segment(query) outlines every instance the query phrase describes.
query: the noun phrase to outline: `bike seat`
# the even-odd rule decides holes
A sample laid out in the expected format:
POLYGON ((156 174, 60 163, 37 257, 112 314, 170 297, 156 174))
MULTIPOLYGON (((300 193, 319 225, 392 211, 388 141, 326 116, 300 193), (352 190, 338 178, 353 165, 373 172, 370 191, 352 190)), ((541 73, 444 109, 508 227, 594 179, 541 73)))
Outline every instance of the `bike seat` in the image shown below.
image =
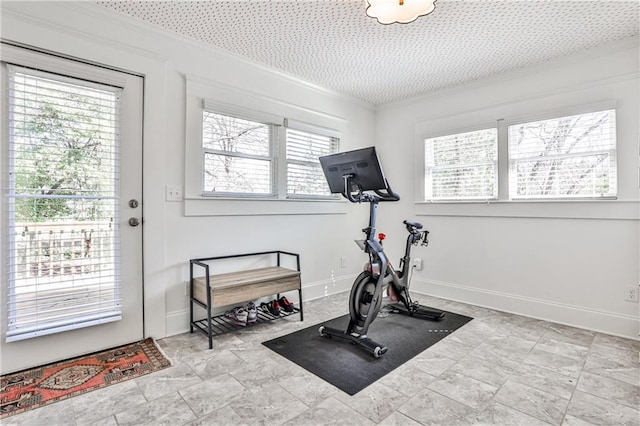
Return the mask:
POLYGON ((412 227, 416 229, 422 229, 423 225, 421 223, 404 220, 403 223, 408 227, 412 227))

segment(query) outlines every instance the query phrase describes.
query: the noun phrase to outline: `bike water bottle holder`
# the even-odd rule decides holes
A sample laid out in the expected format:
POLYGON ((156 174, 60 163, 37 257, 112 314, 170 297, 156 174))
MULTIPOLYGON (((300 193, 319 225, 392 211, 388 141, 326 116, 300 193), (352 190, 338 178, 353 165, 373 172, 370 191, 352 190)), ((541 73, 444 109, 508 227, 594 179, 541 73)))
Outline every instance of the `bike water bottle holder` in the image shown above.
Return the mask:
POLYGON ((429 243, 428 238, 429 231, 428 230, 424 230, 423 232, 422 230, 421 241, 422 239, 421 246, 427 247, 429 243))

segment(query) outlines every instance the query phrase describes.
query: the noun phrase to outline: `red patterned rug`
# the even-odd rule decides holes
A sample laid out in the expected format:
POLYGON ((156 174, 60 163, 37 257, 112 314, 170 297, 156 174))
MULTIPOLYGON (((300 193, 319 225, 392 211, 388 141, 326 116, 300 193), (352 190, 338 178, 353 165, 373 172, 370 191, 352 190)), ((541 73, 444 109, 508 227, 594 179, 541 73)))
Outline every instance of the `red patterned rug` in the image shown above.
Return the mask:
POLYGON ((0 419, 103 387, 140 376, 169 367, 171 363, 162 353, 150 337, 146 340, 91 354, 7 375, 1 376, 0 411, 0 419))

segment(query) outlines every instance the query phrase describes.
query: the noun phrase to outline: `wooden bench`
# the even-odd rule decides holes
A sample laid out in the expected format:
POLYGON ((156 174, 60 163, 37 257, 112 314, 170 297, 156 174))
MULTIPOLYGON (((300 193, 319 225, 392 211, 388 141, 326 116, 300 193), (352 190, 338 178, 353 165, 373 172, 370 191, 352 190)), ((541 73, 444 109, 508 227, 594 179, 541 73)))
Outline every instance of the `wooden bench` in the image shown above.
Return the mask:
POLYGON ((294 312, 287 312, 282 309, 281 314, 277 316, 259 309, 256 323, 268 321, 299 313, 301 322, 303 318, 302 299, 300 271, 300 260, 298 254, 281 251, 262 252, 194 259, 190 259, 190 333, 197 329, 207 334, 209 341, 209 348, 212 349, 213 336, 236 330, 244 327, 236 325, 223 315, 212 316, 212 308, 248 302, 259 298, 275 295, 278 299, 280 294, 289 291, 297 290, 299 297, 299 307, 294 308, 294 312), (211 274, 212 263, 226 259, 257 256, 268 257, 274 257, 277 265, 218 274, 211 274), (207 311, 205 319, 194 320, 194 304, 202 307, 207 311), (292 257, 296 265, 296 269, 286 268, 281 265, 284 256, 292 257), (195 275, 194 267, 203 268, 204 275, 199 276, 195 275))

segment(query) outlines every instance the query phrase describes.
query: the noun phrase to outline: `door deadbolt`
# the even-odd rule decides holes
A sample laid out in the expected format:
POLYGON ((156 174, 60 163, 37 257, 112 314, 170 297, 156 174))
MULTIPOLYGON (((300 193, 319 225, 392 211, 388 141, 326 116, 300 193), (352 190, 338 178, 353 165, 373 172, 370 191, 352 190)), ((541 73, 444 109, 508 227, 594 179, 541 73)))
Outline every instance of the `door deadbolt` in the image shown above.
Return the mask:
POLYGON ((137 208, 139 205, 139 204, 138 200, 134 199, 130 199, 128 205, 129 203, 129 207, 133 208, 137 208))
POLYGON ((135 227, 140 225, 140 219, 139 219, 135 217, 131 217, 128 222, 130 226, 135 227))

